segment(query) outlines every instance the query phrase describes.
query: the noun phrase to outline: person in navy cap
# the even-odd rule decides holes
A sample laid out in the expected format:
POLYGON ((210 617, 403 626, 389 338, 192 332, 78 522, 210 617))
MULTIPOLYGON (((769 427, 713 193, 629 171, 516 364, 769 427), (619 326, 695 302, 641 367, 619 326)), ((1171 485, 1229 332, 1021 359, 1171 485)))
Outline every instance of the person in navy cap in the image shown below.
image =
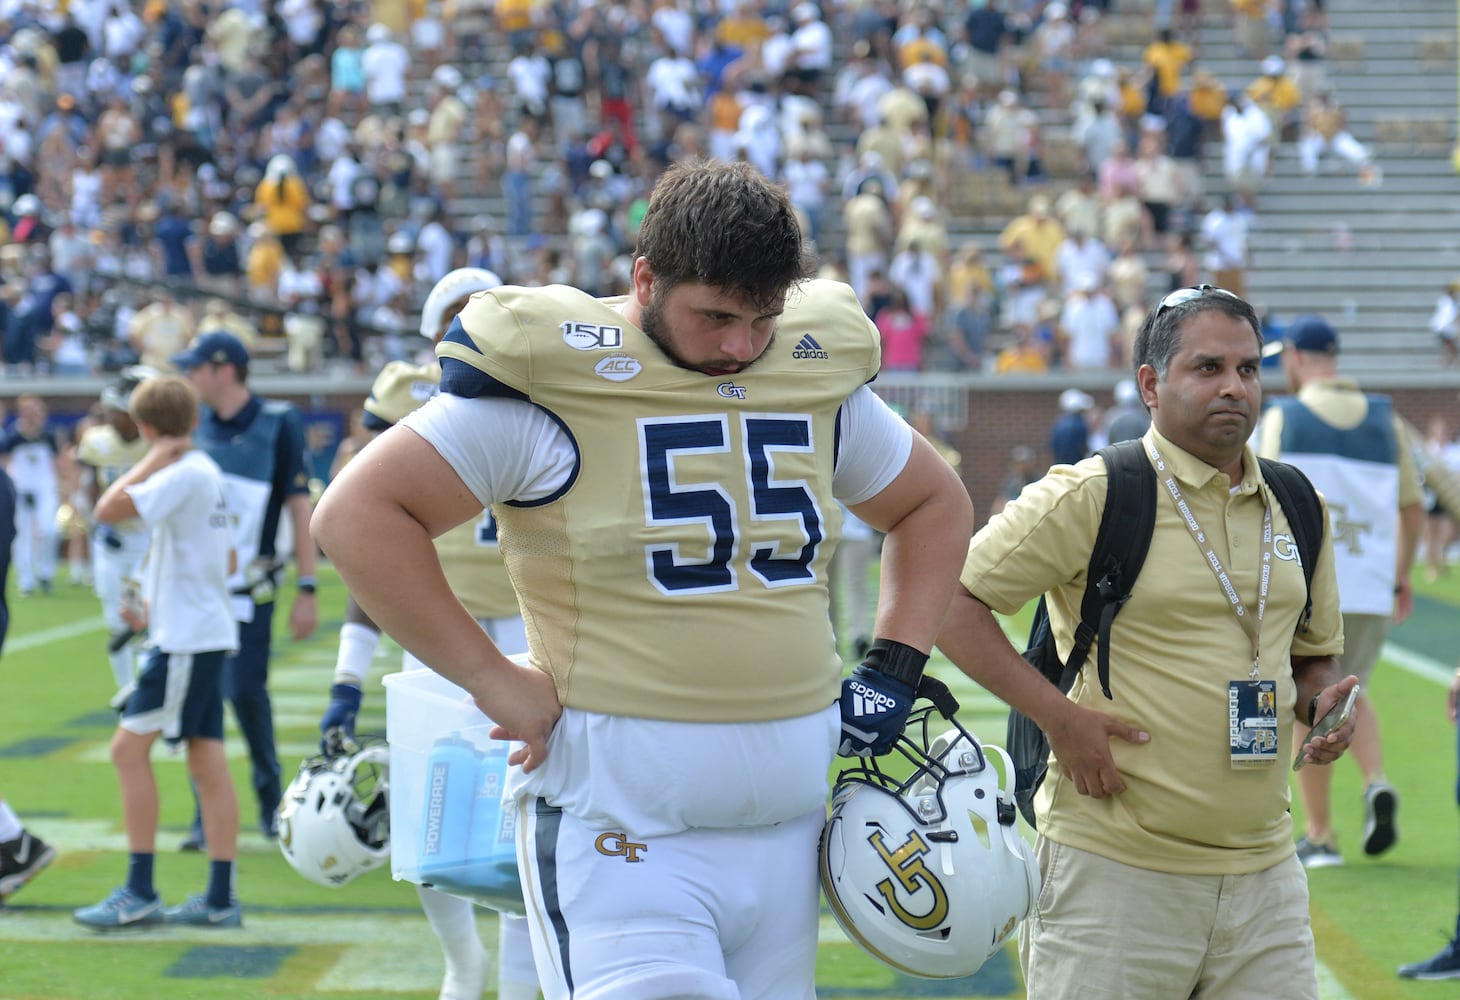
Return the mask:
MULTIPOLYGON (((277 835, 276 815, 282 792, 271 705, 267 684, 276 588, 291 553, 279 546, 281 519, 286 526, 284 538, 293 540, 298 589, 290 610, 290 632, 296 640, 307 638, 316 629, 315 548, 309 541, 310 501, 302 422, 297 409, 287 402, 263 399, 248 387, 249 351, 237 337, 225 331, 204 333, 170 360, 193 384, 203 404, 195 441, 222 469, 234 524, 238 568, 230 579, 234 611, 239 623, 239 650, 224 662, 223 693, 231 703, 249 750, 261 832, 269 839, 277 835)), ((200 819, 195 815, 191 832, 181 845, 183 850, 202 850, 205 846, 200 819)))
MULTIPOLYGON (((1354 379, 1338 375, 1339 337, 1333 326, 1317 314, 1297 317, 1285 328, 1281 342, 1265 345, 1264 353, 1278 352, 1292 395, 1275 402, 1262 417, 1258 453, 1298 466, 1324 495, 1330 508, 1345 641, 1340 661, 1343 673, 1358 676, 1361 686, 1351 755, 1363 773, 1366 819, 1362 843, 1363 853, 1374 857, 1390 849, 1397 840, 1398 792, 1385 781, 1378 718, 1366 692, 1391 621, 1402 622, 1412 608, 1410 573, 1425 517, 1421 486, 1399 419, 1388 397, 1364 393, 1354 379)), ((1342 864, 1330 816, 1331 767, 1313 767, 1298 772, 1297 782, 1308 827, 1296 850, 1307 868, 1342 864)), ((1299 723, 1294 730, 1295 747, 1307 739, 1307 727, 1299 723)))

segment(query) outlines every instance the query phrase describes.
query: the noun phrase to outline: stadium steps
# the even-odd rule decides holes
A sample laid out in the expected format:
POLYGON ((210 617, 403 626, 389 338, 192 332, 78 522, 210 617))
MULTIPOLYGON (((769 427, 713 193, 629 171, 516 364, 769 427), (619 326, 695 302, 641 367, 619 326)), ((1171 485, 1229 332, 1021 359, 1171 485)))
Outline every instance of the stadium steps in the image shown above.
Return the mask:
MULTIPOLYGON (((1396 0, 1379 6, 1359 0, 1330 0, 1328 81, 1344 107, 1351 132, 1372 151, 1383 173, 1382 186, 1360 187, 1351 166, 1326 153, 1314 178, 1302 175, 1294 142, 1282 143, 1274 160, 1274 172, 1259 192, 1259 209, 1249 241, 1255 263, 1248 277, 1249 298, 1281 320, 1316 311, 1332 319, 1345 335, 1344 369, 1355 372, 1416 373, 1433 371, 1437 353, 1427 322, 1442 287, 1460 274, 1460 199, 1451 162, 1456 113, 1456 6, 1442 0, 1396 0)), ((1204 21, 1202 51, 1198 62, 1231 88, 1246 87, 1259 74, 1258 59, 1238 55, 1225 10, 1210 10, 1204 21)), ((1227 189, 1220 172, 1220 141, 1207 146, 1207 185, 1209 201, 1227 189)), ((1120 64, 1137 66, 1150 33, 1115 46, 1111 54, 1120 64)), ((1149 255, 1153 283, 1164 280, 1157 255, 1149 255)))
POLYGON ((1350 166, 1328 155, 1317 177, 1303 177, 1293 144, 1282 145, 1274 176, 1260 193, 1260 212, 1251 240, 1255 264, 1249 279, 1250 296, 1285 319, 1304 312, 1323 312, 1344 332, 1344 368, 1354 372, 1432 372, 1438 353, 1427 322, 1443 286, 1460 274, 1460 205, 1451 158, 1456 110, 1455 5, 1437 0, 1397 0, 1380 6, 1357 0, 1334 0, 1329 5, 1331 38, 1361 38, 1363 60, 1328 67, 1329 80, 1347 113, 1350 129, 1373 153, 1384 175, 1381 187, 1359 187, 1350 166))
MULTIPOLYGON (((1261 192, 1260 211, 1251 239, 1255 263, 1248 281, 1252 298, 1281 317, 1321 310, 1339 322, 1346 335, 1345 365, 1357 369, 1423 371, 1432 369, 1436 349, 1426 323, 1440 289, 1460 272, 1460 201, 1450 160, 1456 110, 1455 7, 1441 0, 1397 0, 1379 7, 1360 0, 1329 0, 1331 50, 1326 73, 1347 113, 1354 136, 1374 150, 1385 180, 1380 188, 1360 188, 1349 166, 1325 156, 1324 169, 1313 179, 1301 175, 1293 143, 1283 144, 1275 160, 1275 172, 1261 192)), ((1007 220, 1022 212, 1031 190, 1007 188, 995 182, 973 200, 955 196, 948 220, 951 244, 976 243, 991 252, 1007 220)), ((1244 86, 1258 75, 1257 60, 1238 56, 1225 11, 1212 9, 1205 20, 1200 63, 1231 87, 1244 86)), ((448 209, 461 233, 483 217, 501 221, 504 206, 499 188, 475 183, 475 159, 462 157, 458 194, 448 209)), ((1114 16, 1110 56, 1120 64, 1138 66, 1150 32, 1152 0, 1134 0, 1114 16)), ((828 100, 826 127, 839 156, 830 166, 838 179, 849 160, 856 132, 833 118, 828 100)), ((486 61, 463 71, 469 80, 487 74, 503 85, 510 53, 499 40, 490 44, 486 61)), ((820 251, 825 259, 841 257, 845 239, 836 205, 829 207, 820 251)), ((1070 124, 1066 108, 1041 108, 1046 140, 1057 145, 1070 124)), ((1220 174, 1220 145, 1208 146, 1208 197, 1226 190, 1220 174)), ((1165 278, 1159 253, 1146 256, 1154 287, 1165 278)), ((1071 182, 1068 177, 1054 179, 1043 188, 1053 195, 1071 182)), ((847 46, 839 38, 837 68, 844 64, 847 46)), ((422 71, 411 85, 423 91, 429 77, 422 71)), ((566 234, 543 234, 553 243, 565 243, 566 234)), ((540 219, 546 196, 537 194, 540 219)))

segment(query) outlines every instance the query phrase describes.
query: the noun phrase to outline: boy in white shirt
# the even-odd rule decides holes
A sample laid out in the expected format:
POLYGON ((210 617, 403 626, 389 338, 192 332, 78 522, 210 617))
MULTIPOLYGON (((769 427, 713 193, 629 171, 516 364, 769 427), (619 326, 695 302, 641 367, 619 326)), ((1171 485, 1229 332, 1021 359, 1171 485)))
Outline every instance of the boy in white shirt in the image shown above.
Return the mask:
POLYGON ((142 568, 141 603, 124 601, 123 616, 131 628, 150 630, 142 666, 110 748, 118 776, 130 854, 128 882, 99 903, 74 911, 78 923, 103 930, 166 923, 224 927, 241 927, 241 909, 232 891, 239 823, 237 798, 224 751, 221 676, 225 656, 237 647, 237 632, 227 582, 234 558, 232 534, 221 471, 211 458, 192 447, 191 436, 198 419, 198 401, 187 380, 165 375, 140 384, 131 397, 130 412, 150 450, 96 501, 94 515, 103 524, 139 517, 150 532, 149 551, 142 568), (166 911, 152 883, 159 796, 149 753, 159 734, 173 747, 185 742, 189 770, 200 804, 210 859, 208 890, 166 911))

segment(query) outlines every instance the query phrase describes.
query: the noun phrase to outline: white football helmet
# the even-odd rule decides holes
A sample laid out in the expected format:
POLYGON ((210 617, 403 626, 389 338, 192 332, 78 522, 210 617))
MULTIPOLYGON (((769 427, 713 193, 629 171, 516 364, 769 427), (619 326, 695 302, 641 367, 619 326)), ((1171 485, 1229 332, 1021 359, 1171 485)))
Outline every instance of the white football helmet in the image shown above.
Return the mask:
POLYGON ((1016 829, 1012 763, 1002 747, 984 746, 953 717, 951 696, 942 713, 955 728, 929 742, 928 735, 935 708, 915 709, 895 749, 913 764, 912 774, 899 780, 883 772, 875 758, 843 771, 835 784, 831 814, 821 836, 820 881, 836 919, 850 938, 878 960, 905 973, 933 980, 971 976, 1008 940, 1020 921, 1032 912, 1042 881, 1033 853, 1016 829), (1007 786, 987 756, 991 750, 1003 761, 1007 786))
POLYGON ((383 864, 389 859, 388 750, 383 742, 335 755, 320 755, 306 759, 285 792, 279 811, 279 845, 286 859, 294 869, 310 881, 336 888, 383 864))
POLYGON ((484 268, 465 267, 451 270, 437 282, 428 295, 422 309, 420 328, 421 335, 433 341, 443 332, 447 324, 469 296, 477 292, 502 286, 503 282, 497 274, 484 268))
POLYGON ((142 382, 157 377, 161 374, 156 368, 142 364, 125 367, 114 379, 104 386, 100 395, 100 401, 106 408, 125 412, 129 409, 130 399, 133 392, 142 382))

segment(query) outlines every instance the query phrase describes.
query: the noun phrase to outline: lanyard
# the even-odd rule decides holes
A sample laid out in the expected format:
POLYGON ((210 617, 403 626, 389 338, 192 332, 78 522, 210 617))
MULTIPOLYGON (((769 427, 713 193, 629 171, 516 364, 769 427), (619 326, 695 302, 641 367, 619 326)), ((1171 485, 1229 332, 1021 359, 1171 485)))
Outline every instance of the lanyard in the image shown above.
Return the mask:
POLYGON ((1154 442, 1149 440, 1149 452, 1160 479, 1194 541, 1203 554, 1205 562, 1216 578, 1239 624, 1252 643, 1253 657, 1250 679, 1255 682, 1260 678, 1260 632, 1270 585, 1274 547, 1271 505, 1264 500, 1263 549, 1256 615, 1251 614, 1239 594, 1228 573, 1183 496, 1174 473, 1169 470, 1154 442))

